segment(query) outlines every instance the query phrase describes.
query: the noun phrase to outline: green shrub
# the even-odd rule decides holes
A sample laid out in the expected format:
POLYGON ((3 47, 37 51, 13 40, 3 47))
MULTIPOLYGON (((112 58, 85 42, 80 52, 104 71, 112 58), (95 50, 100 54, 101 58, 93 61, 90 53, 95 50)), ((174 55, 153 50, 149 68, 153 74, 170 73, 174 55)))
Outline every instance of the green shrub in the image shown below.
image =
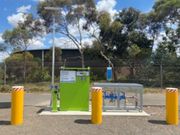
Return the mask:
POLYGON ((31 82, 38 82, 45 81, 49 81, 50 79, 51 78, 47 69, 37 69, 33 70, 33 71, 28 77, 28 81, 31 82))
POLYGON ((101 68, 98 67, 96 68, 91 68, 90 77, 91 77, 91 81, 97 81, 102 80, 106 80, 106 68, 103 68, 99 67, 101 68))

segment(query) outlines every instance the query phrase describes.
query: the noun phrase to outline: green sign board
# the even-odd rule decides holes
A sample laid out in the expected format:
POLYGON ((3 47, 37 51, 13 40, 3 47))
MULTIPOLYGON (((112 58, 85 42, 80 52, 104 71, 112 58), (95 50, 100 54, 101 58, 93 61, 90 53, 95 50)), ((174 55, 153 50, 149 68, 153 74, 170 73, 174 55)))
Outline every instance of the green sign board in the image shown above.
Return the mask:
POLYGON ((89 93, 90 81, 90 77, 89 68, 62 68, 60 72, 60 111, 88 111, 89 109, 89 93))

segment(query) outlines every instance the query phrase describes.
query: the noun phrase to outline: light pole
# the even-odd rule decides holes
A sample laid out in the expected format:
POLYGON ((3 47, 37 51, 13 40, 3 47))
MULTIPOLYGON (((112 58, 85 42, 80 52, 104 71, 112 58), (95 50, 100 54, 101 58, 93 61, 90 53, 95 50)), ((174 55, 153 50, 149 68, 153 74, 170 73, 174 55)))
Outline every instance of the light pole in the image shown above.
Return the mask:
MULTIPOLYGON (((51 101, 52 105, 52 111, 56 112, 58 110, 57 105, 57 91, 55 89, 54 77, 55 63, 55 16, 53 13, 53 33, 52 46, 52 50, 53 48, 52 53, 52 81, 51 83, 52 87, 51 85, 52 91, 51 101)), ((52 7, 46 7, 43 9, 51 11, 58 11, 59 9, 60 8, 52 7)))
MULTIPOLYGON (((52 87, 54 87, 54 77, 55 63, 55 15, 53 15, 53 33, 52 46, 52 50, 53 48, 52 53, 52 81, 51 84, 52 82, 52 87)), ((60 8, 52 7, 46 7, 43 9, 53 11, 58 11, 59 9, 60 8)))

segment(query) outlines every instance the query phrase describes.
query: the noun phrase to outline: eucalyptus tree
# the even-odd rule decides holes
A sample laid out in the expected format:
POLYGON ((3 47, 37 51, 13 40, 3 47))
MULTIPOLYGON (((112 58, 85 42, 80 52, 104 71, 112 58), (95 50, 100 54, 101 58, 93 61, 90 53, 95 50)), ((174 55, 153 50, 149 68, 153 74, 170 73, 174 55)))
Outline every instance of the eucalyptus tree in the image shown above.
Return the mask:
POLYGON ((78 49, 81 55, 81 59, 82 67, 85 67, 84 58, 84 52, 85 46, 83 43, 84 38, 87 38, 87 34, 85 30, 84 31, 83 26, 86 22, 86 16, 87 16, 95 10, 95 2, 92 0, 75 0, 77 1, 71 0, 52 0, 50 1, 46 1, 39 3, 38 8, 38 13, 45 21, 45 25, 47 28, 47 32, 51 32, 52 31, 53 19, 53 15, 55 18, 56 28, 56 32, 61 34, 61 36, 69 39, 78 49), (49 11, 44 8, 47 7, 54 7, 60 10, 49 11))
MULTIPOLYGON (((99 26, 95 28, 92 35, 95 39, 97 41, 93 42, 100 45, 100 47, 99 48, 102 56, 108 61, 109 65, 113 67, 120 62, 122 62, 118 59, 126 59, 124 63, 128 64, 132 70, 130 71, 133 71, 135 62, 137 62, 137 59, 144 59, 150 57, 152 50, 153 43, 151 39, 149 39, 147 35, 142 29, 141 23, 145 23, 140 19, 141 15, 140 11, 137 10, 133 8, 125 8, 114 16, 113 20, 107 12, 103 12, 97 13, 96 20, 96 24, 99 26), (99 34, 95 34, 98 30, 99 34)), ((131 72, 132 76, 134 76, 134 72, 131 72)), ((114 76, 116 80, 116 76, 114 72, 114 76)), ((93 26, 89 27, 90 28, 93 26)))
POLYGON ((155 40, 161 36, 162 38, 162 42, 169 42, 169 46, 168 47, 173 49, 174 47, 174 51, 176 50, 177 46, 180 42, 179 37, 180 17, 180 1, 178 0, 157 0, 155 3, 151 12, 147 14, 142 17, 144 20, 146 28, 148 31, 149 35, 151 35, 154 39, 155 40))
POLYGON ((16 27, 11 30, 7 30, 3 33, 2 38, 4 39, 4 43, 6 50, 12 51, 10 52, 12 53, 18 51, 23 51, 24 63, 23 62, 24 67, 23 76, 25 82, 26 80, 26 62, 27 64, 26 57, 26 52, 29 46, 31 45, 33 38, 43 33, 43 23, 40 19, 36 19, 30 14, 28 15, 27 15, 24 22, 23 23, 19 23, 16 27))

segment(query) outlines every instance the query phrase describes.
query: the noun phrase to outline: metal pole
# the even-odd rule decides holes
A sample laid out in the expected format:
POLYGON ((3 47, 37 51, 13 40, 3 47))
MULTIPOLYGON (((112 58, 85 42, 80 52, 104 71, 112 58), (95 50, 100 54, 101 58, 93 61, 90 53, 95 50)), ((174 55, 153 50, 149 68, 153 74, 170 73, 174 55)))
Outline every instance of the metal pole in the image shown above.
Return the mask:
POLYGON ((57 102, 57 91, 55 87, 54 80, 54 76, 55 72, 54 74, 55 66, 55 15, 53 15, 53 40, 52 44, 53 42, 52 48, 53 46, 52 50, 53 48, 52 53, 52 94, 51 98, 52 104, 52 111, 54 112, 58 111, 57 102))
POLYGON ((52 50, 53 48, 52 53, 52 85, 54 88, 54 76, 55 62, 55 15, 53 15, 53 40, 52 44, 53 42, 52 48, 53 46, 52 50))
POLYGON ((4 59, 4 85, 6 85, 6 63, 4 59))
MULTIPOLYGON (((52 53, 52 85, 54 88, 54 76, 55 62, 55 16, 53 13, 53 38, 52 41, 53 39, 52 44, 53 49, 52 47, 53 51, 52 49, 53 52, 52 53)), ((52 11, 56 11, 60 10, 60 8, 54 7, 46 7, 43 9, 52 11)))
MULTIPOLYGON (((54 83, 55 85, 54 81, 55 71, 55 14, 53 14, 53 30, 52 37, 53 35, 52 42, 52 79, 51 86, 52 84, 51 90, 52 88, 51 103, 50 103, 52 106, 52 111, 54 112, 58 111, 57 104, 57 88, 56 90, 54 83)), ((59 9, 60 8, 52 7, 45 7, 45 10, 58 11, 59 9)))

